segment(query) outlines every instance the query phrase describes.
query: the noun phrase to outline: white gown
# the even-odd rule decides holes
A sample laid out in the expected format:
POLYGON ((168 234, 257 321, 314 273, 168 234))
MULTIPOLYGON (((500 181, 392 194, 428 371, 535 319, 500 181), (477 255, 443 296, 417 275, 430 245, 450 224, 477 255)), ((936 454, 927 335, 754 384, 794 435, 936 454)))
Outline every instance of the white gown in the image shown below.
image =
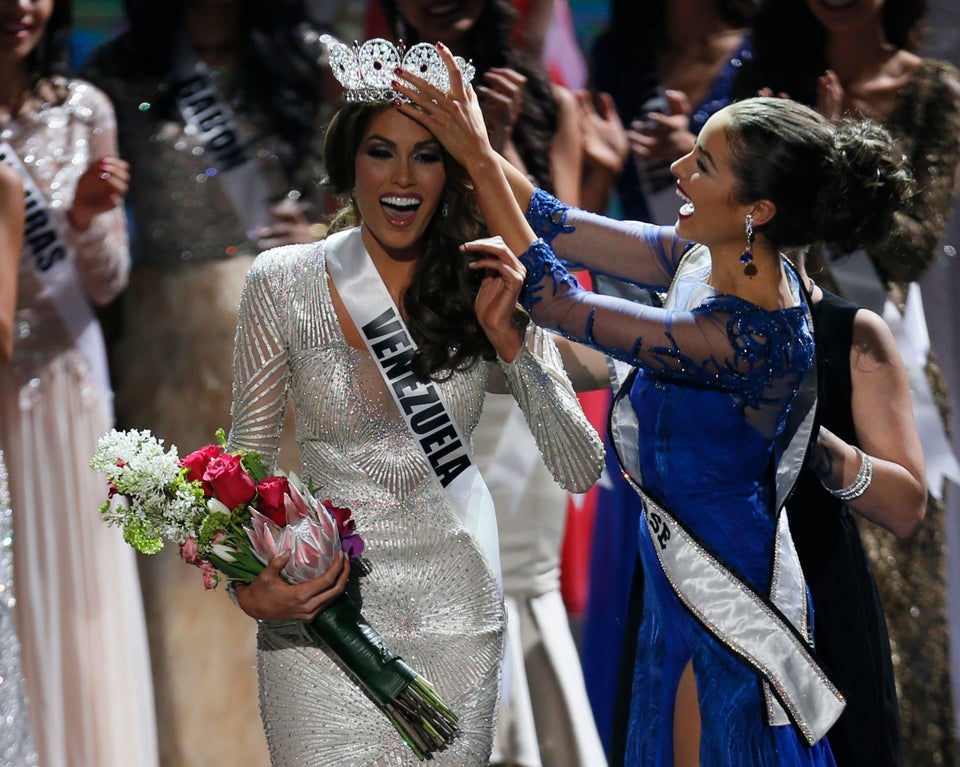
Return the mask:
POLYGON ((578 651, 574 642, 560 588, 560 552, 565 528, 568 493, 554 481, 537 450, 535 441, 512 397, 492 394, 484 400, 483 413, 474 434, 475 457, 496 505, 511 660, 509 693, 499 707, 492 763, 524 767, 606 767, 606 758, 587 695, 578 651))
MULTIPOLYGON (((133 549, 122 540, 121 530, 106 527, 97 512, 107 493, 106 479, 88 468, 100 436, 112 426, 109 392, 104 392, 35 273, 31 254, 26 247, 20 261, 13 358, 0 375, 0 442, 5 448, 13 508, 17 594, 16 614, 33 729, 42 767, 152 767, 157 761, 153 691, 142 602, 133 549)), ((121 207, 97 216, 89 230, 79 235, 65 221, 78 179, 90 162, 105 154, 117 155, 113 109, 101 92, 83 81, 65 82, 64 100, 4 124, 0 138, 12 146, 45 196, 76 256, 76 269, 85 292, 94 304, 106 304, 125 287, 129 264, 125 220, 121 207)))

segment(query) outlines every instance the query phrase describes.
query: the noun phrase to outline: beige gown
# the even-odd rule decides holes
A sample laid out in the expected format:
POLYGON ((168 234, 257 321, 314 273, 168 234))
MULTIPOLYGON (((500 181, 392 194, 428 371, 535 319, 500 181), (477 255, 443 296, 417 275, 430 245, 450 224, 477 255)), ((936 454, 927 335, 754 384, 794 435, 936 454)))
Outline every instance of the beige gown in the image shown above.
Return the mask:
MULTIPOLYGON (((5 448, 12 502, 17 512, 14 522, 15 576, 19 593, 15 607, 33 729, 42 767, 150 767, 157 764, 155 719, 144 614, 134 555, 118 529, 106 527, 96 511, 107 495, 106 480, 88 467, 99 437, 113 426, 109 394, 98 382, 92 358, 82 353, 35 270, 32 253, 25 246, 20 263, 13 358, 0 375, 0 442, 5 448)), ((65 98, 3 125, 0 138, 11 145, 42 192, 76 258, 76 273, 89 300, 103 305, 122 291, 129 269, 126 223, 121 207, 97 216, 87 233, 76 233, 66 221, 77 181, 92 160, 116 152, 114 112, 104 94, 87 83, 76 80, 59 84, 66 89, 65 98)))

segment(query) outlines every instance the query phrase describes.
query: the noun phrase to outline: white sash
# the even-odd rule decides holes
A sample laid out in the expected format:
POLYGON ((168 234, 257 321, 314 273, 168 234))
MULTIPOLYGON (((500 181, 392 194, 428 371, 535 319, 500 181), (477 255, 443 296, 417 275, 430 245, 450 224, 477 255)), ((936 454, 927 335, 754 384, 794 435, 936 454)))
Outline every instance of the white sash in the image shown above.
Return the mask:
POLYGON ((211 156, 217 180, 231 201, 238 218, 250 239, 256 240, 255 229, 271 224, 273 219, 269 211, 271 191, 267 182, 250 153, 237 124, 234 113, 213 82, 207 66, 199 61, 185 43, 181 43, 180 55, 182 76, 177 85, 175 100, 189 132, 197 136, 199 142, 211 156))
POLYGON ((931 495, 938 499, 943 498, 944 482, 947 478, 960 485, 960 465, 949 441, 926 374, 926 365, 931 349, 919 283, 909 284, 903 315, 892 301, 886 298, 886 289, 868 253, 862 250, 840 258, 825 248, 824 260, 842 295, 852 302, 881 314, 892 331, 905 366, 912 397, 913 409, 925 460, 927 486, 931 495))
POLYGON ((99 387, 108 408, 112 406, 112 392, 109 376, 106 350, 101 328, 76 271, 75 255, 66 242, 56 216, 49 209, 45 196, 11 146, 0 142, 0 160, 16 170, 24 183, 25 223, 22 252, 30 258, 36 276, 43 287, 43 294, 51 300, 62 320, 72 341, 86 361, 93 382, 99 387))
MULTIPOLYGON (((796 479, 814 423, 815 372, 808 376, 791 409, 791 417, 783 438, 777 444, 777 528, 770 596, 763 596, 726 567, 695 535, 643 491, 639 468, 639 424, 627 394, 635 378, 635 370, 622 384, 611 410, 610 427, 618 457, 631 485, 643 500, 645 522, 664 573, 681 602, 717 639, 752 666, 763 678, 769 725, 794 724, 810 745, 824 736, 842 712, 846 702, 811 655, 805 584, 782 505, 796 479)), ((708 263, 709 254, 704 247, 688 252, 673 283, 708 263)), ((665 305, 676 309, 677 292, 672 286, 665 305)))
POLYGON ((461 521, 474 538, 485 557, 497 581, 501 583, 499 544, 493 500, 472 457, 468 442, 463 437, 449 412, 438 387, 433 381, 422 382, 411 371, 410 366, 416 347, 398 310, 363 245, 360 227, 327 236, 325 243, 325 255, 328 272, 346 309, 360 333, 416 443, 461 521))

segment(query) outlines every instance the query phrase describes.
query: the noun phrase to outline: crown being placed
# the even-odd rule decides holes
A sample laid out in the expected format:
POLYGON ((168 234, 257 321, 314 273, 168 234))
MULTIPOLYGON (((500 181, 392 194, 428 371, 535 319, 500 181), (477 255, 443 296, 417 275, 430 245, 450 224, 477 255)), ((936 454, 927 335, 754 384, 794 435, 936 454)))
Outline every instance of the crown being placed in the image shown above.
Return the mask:
MULTIPOLYGON (((344 99, 349 102, 368 101, 389 101, 401 96, 392 89, 392 81, 396 79, 395 69, 399 67, 423 79, 444 93, 450 89, 449 73, 435 46, 427 43, 419 43, 406 50, 402 42, 398 47, 386 39, 376 38, 351 47, 328 35, 323 35, 319 41, 327 47, 331 71, 345 89, 344 99)), ((454 57, 465 83, 469 83, 475 75, 475 67, 460 57, 454 57)))

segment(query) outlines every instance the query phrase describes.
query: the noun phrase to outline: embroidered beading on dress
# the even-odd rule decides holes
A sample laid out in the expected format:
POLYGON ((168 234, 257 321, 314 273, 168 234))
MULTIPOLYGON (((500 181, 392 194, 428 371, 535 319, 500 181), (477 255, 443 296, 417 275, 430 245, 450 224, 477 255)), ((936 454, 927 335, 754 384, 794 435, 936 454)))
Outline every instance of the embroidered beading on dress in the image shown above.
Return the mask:
MULTIPOLYGON (((449 749, 434 756, 435 765, 485 767, 492 745, 494 708, 497 700, 504 626, 500 592, 488 565, 429 470, 369 354, 347 345, 332 304, 322 244, 281 247, 256 258, 240 307, 231 445, 261 452, 268 467, 276 466, 281 417, 287 395, 294 406, 301 467, 291 466, 333 503, 350 508, 368 548, 369 573, 351 579, 350 591, 389 646, 427 678, 460 717, 461 734, 449 749)), ((294 624, 261 623, 259 634, 260 698, 273 767, 419 764, 390 724, 320 648, 308 645, 294 624)), ((499 363, 528 420, 554 476, 573 489, 592 485, 602 466, 602 447, 595 437, 553 447, 559 435, 586 434, 587 424, 559 364, 559 356, 543 330, 530 328, 527 345, 511 364, 499 363)), ((436 384, 463 434, 469 438, 478 420, 488 378, 496 362, 481 362, 436 384)))

